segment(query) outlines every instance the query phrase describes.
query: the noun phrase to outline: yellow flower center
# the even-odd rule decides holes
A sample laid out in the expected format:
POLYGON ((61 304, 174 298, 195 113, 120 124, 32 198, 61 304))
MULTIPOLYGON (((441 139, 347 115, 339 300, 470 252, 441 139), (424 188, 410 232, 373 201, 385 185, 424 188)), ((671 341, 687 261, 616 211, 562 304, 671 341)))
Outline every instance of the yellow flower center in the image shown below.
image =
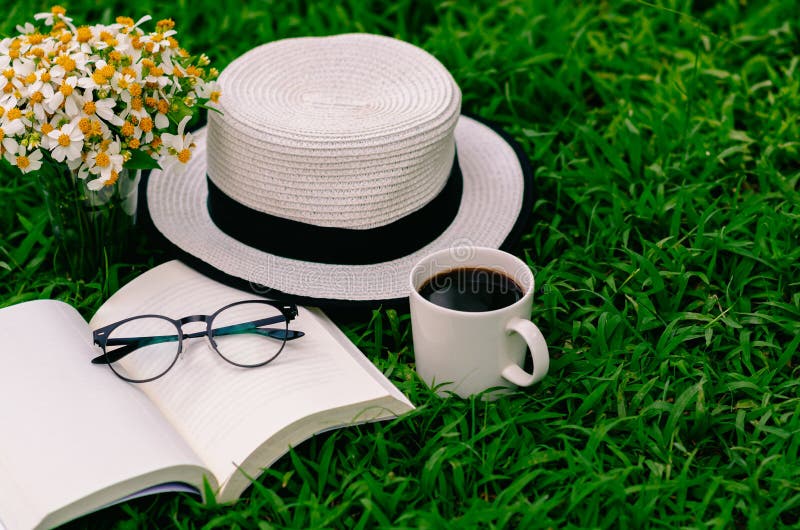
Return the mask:
POLYGON ((92 120, 91 123, 91 130, 90 135, 93 136, 98 136, 98 137, 103 135, 103 132, 101 122, 97 120, 92 120))
POLYGON ((185 164, 186 163, 190 160, 191 156, 191 151, 188 149, 184 149, 178 153, 177 157, 180 162, 185 164))
POLYGON ((175 24, 175 22, 171 19, 163 19, 158 21, 156 25, 157 29, 164 31, 174 28, 175 24))
POLYGON ((4 139, 5 133, 3 129, 1 127, 0 130, 0 141, 2 141, 4 139))
POLYGON ((10 49, 8 52, 9 57, 13 59, 19 58, 20 57, 20 53, 19 49, 10 49))
POLYGON ((46 122, 41 125, 41 131, 44 135, 48 134, 54 130, 54 127, 49 123, 46 122))
POLYGON ((33 84, 36 80, 37 78, 35 73, 31 73, 26 76, 24 80, 26 84, 33 84))
POLYGON ((87 115, 91 115, 95 113, 96 109, 96 106, 94 102, 90 101, 86 101, 83 106, 83 110, 87 115))
POLYGON ((88 42, 92 37, 92 33, 89 27, 83 26, 77 29, 77 39, 79 43, 88 42))
POLYGON ((107 167, 110 163, 110 159, 108 155, 104 152, 101 151, 96 155, 95 160, 95 164, 100 167, 107 167))
POLYGON ((49 72, 43 72, 40 78, 43 82, 49 82, 51 78, 51 76, 49 72))
POLYGON ((163 99, 158 101, 157 106, 158 108, 158 112, 162 114, 167 114, 169 111, 169 103, 167 100, 163 99))
POLYGON ((72 86, 66 83, 64 83, 60 86, 59 91, 65 96, 69 96, 73 93, 74 89, 72 86))
POLYGON ((72 72, 76 67, 76 63, 70 56, 63 54, 56 59, 56 64, 62 66, 66 72, 72 72))
POLYGON ((10 80, 14 78, 15 76, 15 72, 13 68, 9 68, 5 70, 2 74, 6 79, 10 80))
POLYGON ((66 147, 70 145, 71 143, 71 139, 69 135, 63 133, 59 136, 58 140, 58 144, 61 146, 66 147))
POLYGON ((132 26, 134 25, 134 21, 132 18, 123 16, 118 16, 115 21, 119 24, 126 26, 132 26))
POLYGON ((143 103, 141 98, 139 97, 134 97, 131 101, 130 105, 132 109, 138 111, 142 109, 142 107, 143 103))
POLYGON ((109 78, 110 78, 114 75, 115 71, 114 67, 110 65, 107 64, 101 68, 100 71, 104 77, 109 78))
POLYGON ((114 185, 118 178, 118 172, 112 169, 111 174, 109 179, 105 184, 105 186, 108 187, 114 185))
POLYGON ((137 97, 141 95, 142 91, 142 86, 137 83, 131 83, 131 84, 128 90, 133 97, 137 97))
POLYGON ((37 48, 32 48, 29 52, 29 54, 35 57, 41 58, 44 57, 45 53, 44 49, 43 49, 39 47, 35 47, 37 48))
POLYGON ((60 37, 60 39, 59 39, 61 43, 66 44, 70 42, 72 38, 72 34, 69 32, 64 32, 60 37))
POLYGON ((151 118, 147 117, 146 117, 141 120, 139 125, 143 132, 149 132, 152 130, 153 126, 153 122, 151 118))
POLYGON ((14 120, 20 118, 22 115, 21 110, 18 108, 14 107, 8 111, 8 119, 10 120, 14 120))
POLYGON ((78 123, 78 126, 81 131, 84 135, 88 135, 91 130, 91 123, 89 119, 90 118, 85 117, 81 119, 80 119, 78 123))
POLYGON ((107 81, 107 79, 100 70, 96 70, 92 75, 92 79, 96 84, 101 85, 105 84, 107 81))
POLYGON ((50 10, 53 15, 63 15, 66 13, 66 9, 63 7, 59 5, 53 5, 50 10))
POLYGON ((0 119, 5 113, 5 108, 1 106, 0 107, 0 119))
POLYGON ((44 39, 44 35, 37 33, 27 34, 27 40, 29 44, 33 45, 40 44, 44 39))
POLYGON ((30 165, 30 161, 28 157, 24 155, 19 155, 16 160, 16 164, 20 169, 24 169, 28 167, 30 165))
POLYGON ((209 98, 212 102, 217 103, 218 103, 221 95, 222 94, 218 91, 212 91, 210 94, 209 98))
POLYGON ((127 121, 121 126, 120 131, 122 135, 128 137, 133 136, 135 129, 133 125, 129 122, 127 121))
POLYGON ((150 75, 152 76, 159 77, 163 75, 164 73, 163 69, 159 67, 154 67, 150 69, 150 75))
POLYGON ((30 101, 35 104, 41 103, 44 99, 44 98, 43 94, 39 91, 37 91, 30 95, 30 101))
POLYGON ((140 142, 137 138, 133 138, 128 142, 128 146, 132 149, 138 149, 140 146, 140 142))

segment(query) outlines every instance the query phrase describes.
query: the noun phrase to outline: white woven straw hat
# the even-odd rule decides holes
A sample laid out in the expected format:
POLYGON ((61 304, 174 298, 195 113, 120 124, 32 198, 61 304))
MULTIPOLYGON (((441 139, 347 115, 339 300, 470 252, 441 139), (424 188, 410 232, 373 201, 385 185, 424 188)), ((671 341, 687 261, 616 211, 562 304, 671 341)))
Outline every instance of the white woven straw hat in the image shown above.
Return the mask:
POLYGON ((221 74, 221 113, 209 112, 208 126, 194 133, 196 150, 183 172, 170 168, 151 173, 147 187, 147 203, 153 224, 179 251, 183 259, 207 274, 231 282, 317 305, 389 303, 405 299, 407 274, 419 258, 446 247, 468 256, 471 246, 507 247, 517 240, 531 206, 530 172, 523 152, 504 132, 479 120, 461 115, 461 92, 446 68, 425 50, 395 39, 367 33, 280 40, 257 47, 232 62, 221 74))

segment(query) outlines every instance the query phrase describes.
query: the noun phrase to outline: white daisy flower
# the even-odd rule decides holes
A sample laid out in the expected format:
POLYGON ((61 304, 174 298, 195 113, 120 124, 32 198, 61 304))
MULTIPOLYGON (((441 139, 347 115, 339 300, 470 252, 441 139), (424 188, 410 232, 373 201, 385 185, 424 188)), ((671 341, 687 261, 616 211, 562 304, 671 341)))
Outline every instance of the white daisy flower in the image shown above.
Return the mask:
POLYGON ((104 60, 99 60, 94 63, 94 68, 90 75, 81 77, 78 82, 78 86, 86 90, 105 89, 111 88, 110 82, 115 70, 112 66, 108 65, 104 60), (104 73, 107 69, 111 71, 107 75, 104 73))
POLYGON ((16 150, 5 152, 5 158, 9 163, 18 167, 22 173, 28 173, 32 171, 36 171, 40 169, 42 165, 42 154, 41 150, 37 148, 33 152, 28 153, 24 146, 19 146, 16 150))
POLYGON ((35 20, 42 20, 45 25, 50 26, 54 25, 56 21, 63 21, 68 24, 72 22, 73 19, 65 16, 64 11, 56 7, 55 7, 49 12, 43 12, 35 14, 34 17, 35 20))
POLYGON ((39 80, 30 86, 27 94, 28 100, 28 106, 32 108, 34 115, 39 122, 44 122, 48 118, 47 114, 53 114, 47 103, 54 95, 51 83, 43 83, 39 80))
POLYGON ((123 100, 127 105, 120 114, 120 118, 127 120, 131 115, 140 120, 150 117, 146 109, 145 108, 141 97, 132 98, 129 93, 126 101, 123 93, 123 100))
POLYGON ((82 107, 83 112, 89 116, 95 115, 115 126, 121 126, 125 120, 117 116, 113 109, 117 103, 111 98, 106 98, 94 101, 92 92, 87 90, 84 94, 84 99, 82 107))
POLYGON ((25 89, 25 78, 30 74, 35 73, 35 64, 30 60, 15 59, 8 66, 0 71, 0 90, 5 89, 6 85, 10 83, 21 92, 25 89))
POLYGON ((161 89, 173 83, 171 78, 165 71, 165 70, 159 67, 150 70, 150 72, 145 78, 145 82, 155 84, 153 85, 158 85, 158 88, 161 89))
POLYGON ((51 154, 55 160, 62 163, 65 159, 69 160, 73 160, 80 157, 84 141, 84 135, 78 127, 75 120, 62 126, 61 128, 52 131, 47 135, 56 142, 51 154))
POLYGON ((155 124, 153 120, 149 115, 145 114, 145 117, 141 118, 138 125, 136 127, 136 132, 135 137, 140 139, 142 143, 148 144, 153 141, 154 135, 153 129, 155 124))
POLYGON ((25 130, 25 126, 22 120, 18 118, 9 120, 6 113, 0 121, 0 145, 5 152, 16 152, 19 146, 16 137, 25 130))
POLYGON ((46 105, 51 113, 56 112, 63 104, 65 112, 70 116, 75 116, 83 106, 84 100, 77 88, 78 78, 73 76, 63 80, 50 98, 47 100, 46 105))
POLYGON ((163 49, 167 49, 170 45, 167 38, 177 33, 175 30, 169 30, 162 32, 151 33, 143 36, 140 40, 147 45, 147 43, 152 43, 152 50, 148 45, 147 50, 154 54, 158 54, 163 49))
POLYGON ((181 121, 178 126, 177 134, 165 133, 161 135, 162 143, 167 149, 170 156, 166 158, 165 166, 170 167, 174 167, 178 172, 183 171, 185 166, 191 158, 193 147, 195 146, 192 133, 184 133, 187 124, 192 116, 186 116, 181 121))
POLYGON ((99 150, 90 152, 87 156, 86 162, 90 173, 94 175, 99 175, 100 178, 90 181, 87 185, 90 189, 98 189, 110 179, 112 175, 112 171, 119 173, 122 169, 124 163, 124 159, 120 152, 120 144, 117 142, 111 142, 106 150, 99 150), (97 188, 91 186, 99 181, 97 188))
MULTIPOLYGON (((127 93, 127 89, 131 84, 136 82, 136 78, 133 77, 127 74, 124 74, 120 72, 116 72, 111 80, 111 86, 113 90, 116 94, 123 94, 127 93)), ((130 95, 128 92, 128 103, 130 100, 130 95)))
POLYGON ((212 80, 207 82, 198 79, 198 80, 194 87, 195 93, 199 98, 206 99, 212 104, 218 103, 221 92, 221 88, 218 82, 212 80))
POLYGON ((57 143, 58 142, 49 136, 49 133, 57 128, 58 123, 63 120, 63 115, 60 113, 55 113, 49 122, 42 122, 40 129, 41 134, 40 145, 41 148, 50 151, 54 148, 57 143))
POLYGON ((56 64, 49 67, 49 69, 41 68, 36 72, 37 76, 40 79, 46 78, 51 83, 56 86, 58 86, 63 82, 67 72, 60 64, 56 64))

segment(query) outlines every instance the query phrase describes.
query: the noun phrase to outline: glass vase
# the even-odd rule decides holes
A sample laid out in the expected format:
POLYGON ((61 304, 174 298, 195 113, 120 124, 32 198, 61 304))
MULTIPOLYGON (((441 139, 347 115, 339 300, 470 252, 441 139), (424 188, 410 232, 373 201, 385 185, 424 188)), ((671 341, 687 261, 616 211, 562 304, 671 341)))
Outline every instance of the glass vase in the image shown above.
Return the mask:
POLYGON ((59 272, 74 280, 93 280, 99 271, 105 271, 107 267, 131 256, 134 240, 140 171, 123 169, 115 183, 95 191, 87 188, 87 183, 92 177, 81 179, 65 165, 43 166, 37 173, 51 227, 56 249, 54 267, 59 272))

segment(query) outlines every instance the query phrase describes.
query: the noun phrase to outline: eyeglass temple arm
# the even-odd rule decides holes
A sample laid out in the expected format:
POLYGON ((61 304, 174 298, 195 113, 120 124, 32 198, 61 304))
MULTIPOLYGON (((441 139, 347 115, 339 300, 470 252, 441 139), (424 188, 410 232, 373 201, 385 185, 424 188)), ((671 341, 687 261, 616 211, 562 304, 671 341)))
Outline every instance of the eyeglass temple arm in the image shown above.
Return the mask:
MULTIPOLYGON (((301 331, 258 327, 286 320, 281 316, 212 329, 212 336, 219 336, 248 333, 254 333, 267 337, 286 341, 298 339, 306 334, 301 331)), ((94 364, 109 364, 117 361, 141 347, 168 342, 174 342, 178 340, 178 335, 161 335, 163 336, 111 338, 106 341, 106 346, 125 345, 112 351, 96 357, 90 361, 94 364)), ((195 338, 208 335, 204 330, 192 333, 185 334, 183 338, 195 338)))

